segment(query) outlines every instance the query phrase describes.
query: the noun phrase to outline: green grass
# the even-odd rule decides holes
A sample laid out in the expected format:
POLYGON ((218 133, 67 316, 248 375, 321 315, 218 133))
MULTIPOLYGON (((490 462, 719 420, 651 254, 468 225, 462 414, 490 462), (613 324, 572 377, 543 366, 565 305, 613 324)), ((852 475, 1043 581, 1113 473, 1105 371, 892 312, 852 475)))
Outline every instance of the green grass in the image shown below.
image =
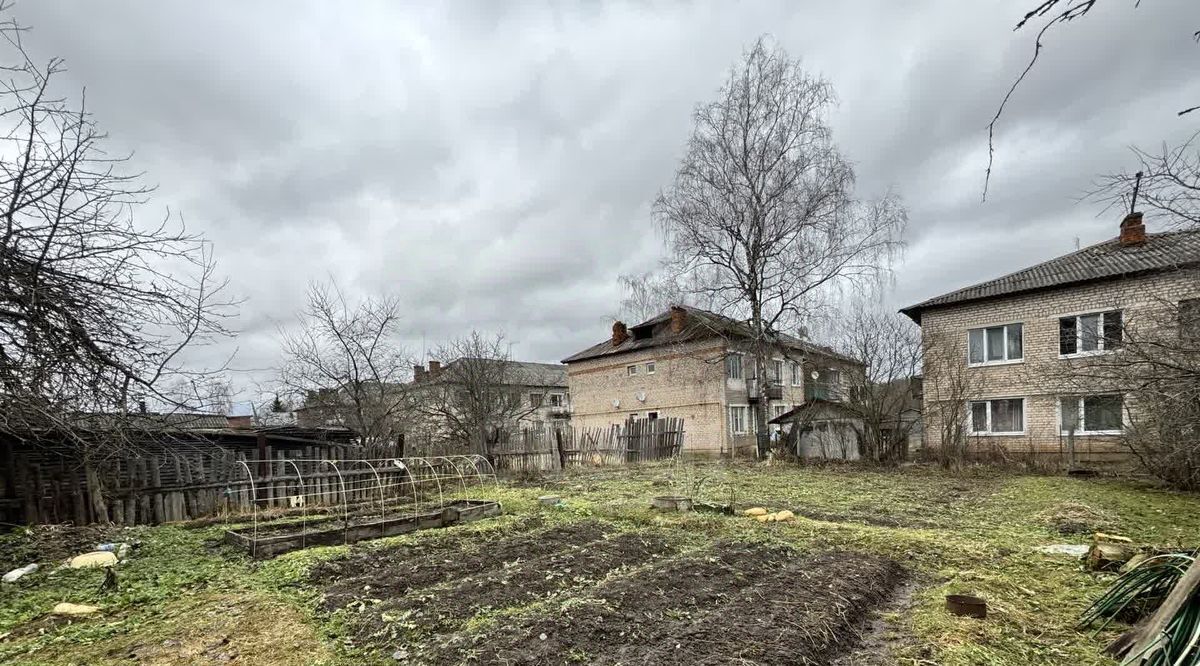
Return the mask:
MULTIPOLYGON (((483 494, 503 501, 507 516, 452 529, 502 533, 523 517, 537 512, 553 523, 598 518, 633 529, 649 526, 675 527, 699 544, 717 537, 782 540, 809 550, 846 549, 881 554, 898 560, 912 573, 915 586, 910 603, 892 613, 893 659, 898 664, 1112 664, 1098 653, 1119 627, 1096 637, 1073 628, 1078 615, 1112 580, 1086 572, 1074 560, 1037 553, 1036 546, 1085 540, 1056 534, 1045 517, 1061 504, 1074 501, 1101 510, 1113 518, 1116 532, 1156 546, 1195 546, 1200 530, 1200 498, 1135 482, 1010 475, 983 469, 955 475, 929 469, 875 470, 857 468, 699 464, 685 469, 664 465, 574 471, 539 485, 489 487, 483 494), (803 515, 792 523, 777 524, 709 514, 657 514, 648 508, 651 496, 671 493, 669 479, 690 487, 703 477, 701 495, 708 499, 792 509, 803 515), (966 591, 987 598, 991 615, 984 621, 956 618, 943 611, 944 594, 966 591), (564 497, 564 507, 542 508, 536 498, 550 492, 564 497)), ((315 610, 320 592, 307 584, 307 572, 315 562, 344 553, 346 547, 314 548, 258 563, 218 543, 222 527, 191 529, 167 526, 126 531, 144 544, 119 570, 120 591, 100 593, 101 571, 43 570, 0 592, 0 664, 124 664, 133 652, 145 663, 185 663, 229 637, 239 663, 358 664, 369 658, 346 644, 346 616, 320 616, 315 610), (45 613, 61 600, 102 606, 101 615, 64 624, 50 620, 45 613)), ((443 538, 444 530, 364 543, 354 548, 382 548, 401 541, 443 538)), ((504 618, 521 609, 492 609, 467 624, 473 629, 504 618)))

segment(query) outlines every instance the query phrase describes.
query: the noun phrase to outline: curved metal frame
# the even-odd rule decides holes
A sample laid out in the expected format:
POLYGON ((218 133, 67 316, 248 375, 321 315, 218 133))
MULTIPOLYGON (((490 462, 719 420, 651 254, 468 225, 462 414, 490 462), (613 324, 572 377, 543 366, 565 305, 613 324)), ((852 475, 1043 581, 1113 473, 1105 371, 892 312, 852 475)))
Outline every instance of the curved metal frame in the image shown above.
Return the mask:
POLYGON ((338 466, 336 461, 325 459, 320 463, 330 465, 335 471, 339 479, 339 484, 341 493, 344 519, 344 542, 348 544, 348 529, 349 525, 348 504, 344 479, 338 466))
POLYGON ((307 497, 304 488, 305 488, 303 478, 299 468, 292 460, 284 458, 284 461, 292 466, 296 473, 300 491, 302 514, 301 543, 302 547, 306 547, 307 509, 307 497))
POLYGON ((250 501, 252 508, 253 521, 251 554, 252 558, 256 556, 257 542, 257 497, 256 486, 253 475, 248 464, 243 460, 237 461, 242 465, 246 472, 250 483, 251 489, 250 501))

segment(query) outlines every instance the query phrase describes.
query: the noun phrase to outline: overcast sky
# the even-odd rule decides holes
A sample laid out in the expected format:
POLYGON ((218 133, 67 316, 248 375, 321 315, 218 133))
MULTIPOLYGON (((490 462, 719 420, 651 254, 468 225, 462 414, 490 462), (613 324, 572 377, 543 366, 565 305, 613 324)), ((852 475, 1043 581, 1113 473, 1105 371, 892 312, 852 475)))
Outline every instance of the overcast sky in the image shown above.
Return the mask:
POLYGON ((1116 234, 1119 214, 1079 200, 1096 174, 1132 167, 1128 145, 1156 146, 1200 130, 1200 117, 1175 118, 1176 110, 1200 103, 1200 48, 1190 36, 1200 25, 1196 0, 1108 0, 1091 15, 1051 33, 1041 61, 1016 94, 998 129, 995 172, 988 202, 979 201, 987 152, 985 127, 1002 95, 1032 53, 1035 27, 1014 33, 1012 27, 1034 0, 1012 1, 583 3, 213 2, 104 2, 20 0, 13 13, 34 30, 28 40, 34 55, 65 57, 70 85, 87 88, 88 103, 117 150, 134 149, 136 163, 158 187, 146 219, 157 219, 168 206, 214 242, 221 268, 244 303, 238 327, 236 367, 259 377, 278 363, 277 327, 293 320, 308 281, 334 276, 352 293, 393 293, 405 303, 404 333, 412 350, 473 328, 506 332, 522 360, 556 361, 605 337, 619 302, 618 274, 652 269, 663 248, 648 215, 653 196, 670 180, 690 130, 690 111, 713 95, 745 47, 764 31, 836 87, 841 101, 832 116, 837 140, 857 168, 860 195, 873 196, 892 186, 904 196, 911 218, 906 257, 896 272, 894 302, 902 305, 1013 270, 1116 234))

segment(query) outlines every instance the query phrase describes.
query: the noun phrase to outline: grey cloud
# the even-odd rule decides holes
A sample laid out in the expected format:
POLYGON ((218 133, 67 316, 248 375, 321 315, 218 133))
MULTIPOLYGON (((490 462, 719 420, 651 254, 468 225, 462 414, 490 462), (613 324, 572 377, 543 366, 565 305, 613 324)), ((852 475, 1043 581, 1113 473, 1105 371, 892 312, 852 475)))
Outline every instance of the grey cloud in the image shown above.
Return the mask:
POLYGON ((687 139, 693 106, 710 98, 744 47, 764 31, 836 86, 841 102, 831 115, 840 145, 855 164, 864 196, 896 187, 911 209, 910 246, 891 297, 899 305, 1011 270, 1115 233, 1116 220, 1079 198, 1095 175, 1127 165, 1129 144, 1153 145, 1194 132, 1195 119, 1175 120, 1176 107, 1200 102, 1199 48, 1188 36, 1200 19, 1190 0, 1107 6, 1050 34, 1041 62, 1019 90, 998 127, 996 169, 988 202, 979 202, 986 156, 985 127, 1005 90, 1027 61, 1036 27, 1012 33, 1023 3, 893 2, 797 4, 793 2, 545 5, 478 1, 447 4, 254 2, 205 4, 177 1, 90 3, 20 0, 14 14, 36 30, 29 36, 37 54, 67 57, 70 90, 87 85, 90 106, 119 149, 136 149, 135 165, 161 186, 145 215, 154 219, 169 205, 212 239, 235 292, 245 297, 238 340, 194 355, 205 362, 238 348, 237 366, 257 378, 278 361, 274 330, 293 321, 308 281, 334 276, 354 294, 393 292, 404 302, 406 341, 414 350, 473 328, 506 331, 522 358, 554 361, 602 338, 618 303, 617 275, 651 268, 662 249, 649 215, 654 196, 669 180, 687 139))

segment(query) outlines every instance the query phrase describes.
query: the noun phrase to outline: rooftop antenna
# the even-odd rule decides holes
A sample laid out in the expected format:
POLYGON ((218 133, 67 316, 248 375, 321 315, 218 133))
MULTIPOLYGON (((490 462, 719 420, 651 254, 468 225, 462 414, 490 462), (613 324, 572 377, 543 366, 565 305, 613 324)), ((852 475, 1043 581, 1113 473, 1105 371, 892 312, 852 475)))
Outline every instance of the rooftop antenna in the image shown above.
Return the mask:
POLYGON ((1136 209, 1136 203, 1140 188, 1140 184, 1144 173, 1140 171, 1135 174, 1135 182, 1132 194, 1129 213, 1134 213, 1136 209))

